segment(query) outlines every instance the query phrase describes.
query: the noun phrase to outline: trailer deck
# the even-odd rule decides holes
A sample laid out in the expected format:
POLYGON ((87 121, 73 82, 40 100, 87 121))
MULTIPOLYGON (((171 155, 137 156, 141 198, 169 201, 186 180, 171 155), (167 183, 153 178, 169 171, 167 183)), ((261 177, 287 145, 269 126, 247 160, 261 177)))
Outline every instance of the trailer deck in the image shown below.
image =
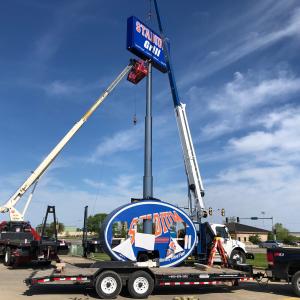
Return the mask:
POLYGON ((100 288, 104 286, 99 283, 103 279, 109 290, 109 281, 113 276, 117 276, 121 286, 125 286, 129 289, 133 276, 136 281, 141 277, 148 280, 150 288, 145 292, 144 296, 150 295, 154 287, 162 286, 199 285, 236 285, 240 281, 244 281, 253 280, 252 267, 247 265, 239 266, 240 270, 231 269, 227 268, 209 267, 204 271, 194 266, 168 267, 170 268, 154 267, 147 267, 145 263, 143 264, 128 262, 109 261, 105 262, 97 262, 90 264, 88 260, 84 265, 81 261, 79 264, 66 263, 65 269, 58 273, 56 269, 52 268, 35 272, 24 282, 29 286, 40 284, 77 283, 83 283, 94 287, 101 298, 106 298, 106 296, 100 288))

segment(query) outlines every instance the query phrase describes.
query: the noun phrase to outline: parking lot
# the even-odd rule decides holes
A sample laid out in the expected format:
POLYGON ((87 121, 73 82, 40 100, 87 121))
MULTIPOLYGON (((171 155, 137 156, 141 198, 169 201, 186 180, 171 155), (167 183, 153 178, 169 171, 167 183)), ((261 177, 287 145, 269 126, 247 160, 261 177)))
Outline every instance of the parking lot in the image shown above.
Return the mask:
MULTIPOLYGON (((50 299, 71 300, 77 300, 98 299, 94 290, 82 285, 70 285, 66 284, 54 285, 41 285, 29 289, 22 281, 31 275, 41 268, 35 264, 30 265, 25 268, 9 269, 0 263, 0 283, 1 299, 10 300, 14 300, 30 298, 33 300, 46 300, 50 299)), ((176 299, 189 300, 200 299, 202 300, 211 299, 296 299, 293 293, 288 285, 284 283, 271 283, 267 285, 260 285, 256 283, 242 283, 239 287, 235 288, 227 287, 209 287, 193 288, 189 287, 183 288, 182 287, 157 289, 149 299, 176 299)), ((118 299, 126 299, 126 294, 122 294, 118 299)), ((70 258, 65 260, 70 262, 70 258)))

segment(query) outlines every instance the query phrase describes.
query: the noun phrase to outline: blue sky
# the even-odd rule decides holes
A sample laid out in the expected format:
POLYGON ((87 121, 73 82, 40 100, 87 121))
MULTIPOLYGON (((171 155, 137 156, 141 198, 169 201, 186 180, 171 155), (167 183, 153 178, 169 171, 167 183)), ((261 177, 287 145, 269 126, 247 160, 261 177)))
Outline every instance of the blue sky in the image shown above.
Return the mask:
MULTIPOLYGON (((255 216, 274 216, 276 222, 280 222, 293 231, 300 230, 299 212, 300 208, 300 104, 300 63, 299 59, 300 37, 300 5, 298 0, 270 1, 178 1, 159 1, 163 24, 171 45, 171 53, 181 101, 185 103, 206 192, 205 203, 216 210, 224 207, 228 216, 250 217, 255 216)), ((51 1, 13 1, 2 2, 0 13, 0 95, 1 107, 0 130, 0 198, 3 204, 17 188, 125 66, 132 55, 126 49, 126 21, 128 16, 135 15, 157 30, 155 15, 148 20, 149 1, 51 1)), ((40 223, 47 204, 56 205, 60 221, 68 225, 81 226, 84 205, 89 205, 91 213, 108 212, 121 205, 128 203, 131 197, 142 196, 144 115, 145 111, 145 81, 136 86, 124 81, 89 120, 64 150, 40 181, 26 218, 34 224, 40 223), (134 127, 131 120, 136 109, 138 123, 134 127)), ((153 120, 153 168, 155 197, 174 204, 187 205, 187 189, 181 150, 167 76, 154 70, 153 120)), ((269 227, 269 222, 256 221, 248 224, 269 227)), ((217 214, 211 221, 223 221, 217 214)), ((23 207, 27 195, 17 207, 23 207)))

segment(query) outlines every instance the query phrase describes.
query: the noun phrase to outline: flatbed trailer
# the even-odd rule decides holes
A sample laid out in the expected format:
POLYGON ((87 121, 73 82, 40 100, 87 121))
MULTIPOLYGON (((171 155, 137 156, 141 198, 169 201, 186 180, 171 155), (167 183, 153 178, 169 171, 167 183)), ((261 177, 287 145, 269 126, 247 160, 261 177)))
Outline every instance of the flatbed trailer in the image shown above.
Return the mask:
POLYGON ((230 285, 235 286, 241 281, 248 281, 253 280, 255 276, 253 273, 252 266, 246 265, 240 265, 238 270, 236 269, 210 267, 204 270, 200 269, 196 266, 188 266, 161 268, 159 267, 149 267, 146 262, 142 263, 111 261, 106 262, 96 262, 87 267, 79 267, 69 264, 58 274, 55 269, 44 270, 36 272, 29 278, 25 279, 26 286, 31 286, 45 284, 57 284, 62 282, 77 283, 84 283, 95 289, 99 297, 103 299, 111 299, 117 297, 123 287, 126 287, 131 297, 136 299, 147 298, 152 292, 155 287, 181 286, 220 285, 230 285))

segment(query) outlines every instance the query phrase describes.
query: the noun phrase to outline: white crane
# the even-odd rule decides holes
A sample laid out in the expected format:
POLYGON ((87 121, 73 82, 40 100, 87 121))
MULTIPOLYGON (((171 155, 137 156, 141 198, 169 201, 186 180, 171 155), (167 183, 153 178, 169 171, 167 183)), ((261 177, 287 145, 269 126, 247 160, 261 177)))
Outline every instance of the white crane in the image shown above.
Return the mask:
POLYGON ((113 90, 124 77, 128 75, 131 70, 136 68, 139 63, 135 60, 131 60, 130 62, 117 77, 102 94, 90 108, 83 116, 67 133, 59 142, 48 155, 32 173, 25 181, 0 209, 0 212, 3 213, 9 212, 11 221, 23 221, 24 217, 32 198, 38 180, 51 164, 59 154, 65 146, 88 119, 103 102, 105 99, 113 90), (18 202, 24 194, 33 184, 35 184, 31 193, 24 208, 21 214, 15 207, 18 202))

